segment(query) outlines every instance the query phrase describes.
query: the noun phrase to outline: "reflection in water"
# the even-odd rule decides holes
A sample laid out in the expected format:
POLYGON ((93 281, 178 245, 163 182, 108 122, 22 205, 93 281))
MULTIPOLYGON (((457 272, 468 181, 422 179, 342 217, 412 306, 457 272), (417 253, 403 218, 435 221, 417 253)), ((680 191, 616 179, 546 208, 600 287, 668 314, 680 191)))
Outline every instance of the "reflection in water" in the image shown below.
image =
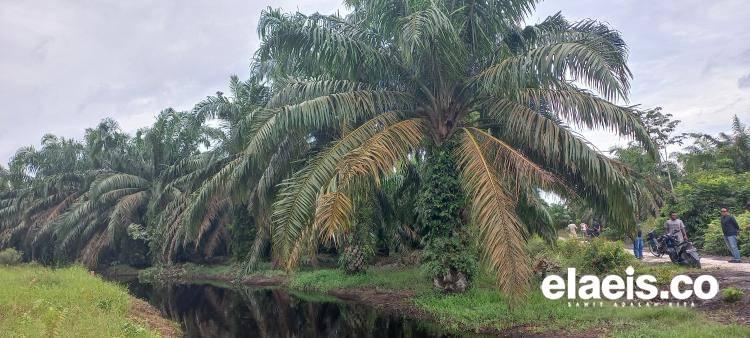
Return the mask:
POLYGON ((373 308, 363 305, 340 302, 318 296, 294 295, 279 289, 235 289, 206 285, 182 285, 176 284, 152 287, 148 284, 134 283, 130 282, 128 286, 133 294, 146 299, 164 312, 167 316, 180 323, 188 337, 444 337, 446 334, 414 320, 376 312, 373 308))

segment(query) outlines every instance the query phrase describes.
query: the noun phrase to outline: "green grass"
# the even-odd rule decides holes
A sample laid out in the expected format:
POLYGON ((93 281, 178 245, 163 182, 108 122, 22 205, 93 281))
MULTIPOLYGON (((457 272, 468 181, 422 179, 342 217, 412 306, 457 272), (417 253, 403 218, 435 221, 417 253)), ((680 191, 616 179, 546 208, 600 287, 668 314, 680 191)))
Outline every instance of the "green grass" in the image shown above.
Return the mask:
MULTIPOLYGON (((655 276, 657 280, 656 283, 659 285, 668 285, 674 276, 682 274, 687 274, 691 272, 700 272, 701 270, 688 267, 687 266, 668 263, 651 264, 639 261, 636 261, 633 265, 635 270, 635 274, 640 275, 649 274, 655 276)), ((618 275, 624 276, 624 272, 619 272, 618 275)))
POLYGON ((410 289, 418 292, 428 290, 430 286, 421 275, 420 270, 413 268, 403 268, 399 269, 391 268, 384 268, 372 267, 365 274, 349 275, 337 269, 323 269, 298 272, 290 280, 289 285, 292 289, 321 291, 324 292, 334 289, 363 287, 364 286, 392 290, 410 289))
MULTIPOLYGON (((522 304, 510 311, 506 301, 494 287, 492 277, 483 273, 474 282, 474 287, 464 294, 447 295, 433 291, 430 281, 424 278, 418 268, 372 268, 364 275, 347 275, 339 270, 328 269, 299 272, 292 277, 289 286, 294 289, 322 291, 343 288, 371 287, 387 290, 413 290, 416 294, 412 301, 420 308, 433 315, 442 326, 452 331, 459 330, 477 331, 485 328, 505 329, 517 326, 524 326, 529 330, 537 332, 549 332, 566 331, 574 334, 589 331, 620 337, 661 337, 750 336, 750 328, 738 325, 729 325, 713 322, 694 309, 661 307, 657 308, 631 308, 614 307, 612 302, 605 302, 603 307, 587 308, 569 308, 567 301, 552 301, 544 298, 536 286, 522 304)), ((645 266, 639 264, 636 268, 639 274, 646 273, 654 274, 661 280, 688 270, 673 265, 645 266)))
POLYGON ((157 337, 156 333, 127 319, 130 297, 124 288, 89 275, 88 271, 80 267, 72 267, 55 270, 33 265, 0 267, 0 324, 3 336, 56 337, 157 337))
POLYGON ((520 325, 527 326, 529 330, 537 332, 564 331, 574 333, 592 330, 609 335, 621 337, 698 337, 715 336, 719 337, 742 336, 750 336, 750 328, 737 325, 728 325, 712 322, 693 309, 661 307, 657 308, 646 308, 614 307, 612 302, 604 302, 604 307, 574 308, 568 307, 567 301, 552 301, 544 298, 538 290, 534 290, 524 302, 510 311, 505 300, 495 289, 475 288, 466 293, 454 295, 446 295, 434 293, 417 296, 415 300, 419 307, 436 316, 439 321, 451 329, 462 329, 477 330, 481 328, 491 328, 504 329, 520 325))

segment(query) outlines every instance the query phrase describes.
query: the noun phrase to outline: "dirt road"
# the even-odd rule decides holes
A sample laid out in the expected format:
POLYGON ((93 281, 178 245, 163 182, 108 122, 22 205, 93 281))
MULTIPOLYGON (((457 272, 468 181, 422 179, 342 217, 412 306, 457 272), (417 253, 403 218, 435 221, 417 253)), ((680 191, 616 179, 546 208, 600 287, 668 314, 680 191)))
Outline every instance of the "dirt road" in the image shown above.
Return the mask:
MULTIPOLYGON (((730 257, 706 255, 701 255, 701 261, 702 269, 688 274, 694 276, 705 274, 712 275, 719 281, 719 285, 721 290, 731 287, 741 288, 745 291, 744 298, 734 303, 728 303, 721 300, 721 293, 713 300, 704 302, 699 308, 709 316, 718 321, 750 325, 750 260, 744 258, 742 263, 728 263, 730 257)), ((644 249, 644 262, 650 264, 672 264, 668 257, 656 257, 644 249)), ((632 249, 627 250, 632 253, 632 249)))
MULTIPOLYGON (((726 256, 727 257, 721 256, 705 255, 701 254, 701 261, 702 269, 707 271, 714 270, 728 270, 742 272, 750 274, 750 262, 747 258, 743 259, 743 263, 729 263, 728 260, 732 257, 726 256)), ((666 256, 658 257, 654 256, 646 250, 644 250, 644 262, 649 263, 670 263, 670 259, 666 256)), ((626 249, 632 253, 633 249, 626 249)))

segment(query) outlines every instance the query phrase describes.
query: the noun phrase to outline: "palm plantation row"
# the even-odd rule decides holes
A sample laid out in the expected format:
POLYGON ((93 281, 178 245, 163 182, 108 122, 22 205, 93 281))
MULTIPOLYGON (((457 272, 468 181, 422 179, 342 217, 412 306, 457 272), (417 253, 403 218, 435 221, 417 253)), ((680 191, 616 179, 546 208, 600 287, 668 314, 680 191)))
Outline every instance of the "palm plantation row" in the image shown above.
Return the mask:
POLYGON ((596 21, 571 22, 556 14, 535 25, 523 26, 523 19, 532 13, 536 1, 421 1, 349 0, 350 14, 343 16, 289 14, 271 8, 262 13, 258 31, 262 41, 247 81, 231 78, 231 95, 216 94, 186 112, 162 111, 154 125, 127 136, 110 119, 87 131, 83 142, 46 135, 40 149, 21 148, 0 177, 0 225, 2 245, 17 247, 30 259, 51 263, 79 260, 90 266, 114 260, 161 264, 233 253, 251 269, 264 259, 292 271, 301 264, 314 264, 317 251, 338 252, 357 260, 377 252, 390 254, 416 248, 424 249, 422 264, 444 290, 462 290, 480 266, 495 272, 499 289, 509 296, 522 295, 528 288, 532 268, 524 246, 530 234, 554 237, 555 227, 541 196, 543 190, 582 202, 615 227, 632 228, 637 214, 651 213, 657 206, 653 187, 626 166, 603 155, 577 133, 574 128, 604 129, 633 139, 652 158, 658 158, 658 148, 632 107, 615 104, 627 101, 631 74, 626 64, 627 48, 617 31, 596 21))

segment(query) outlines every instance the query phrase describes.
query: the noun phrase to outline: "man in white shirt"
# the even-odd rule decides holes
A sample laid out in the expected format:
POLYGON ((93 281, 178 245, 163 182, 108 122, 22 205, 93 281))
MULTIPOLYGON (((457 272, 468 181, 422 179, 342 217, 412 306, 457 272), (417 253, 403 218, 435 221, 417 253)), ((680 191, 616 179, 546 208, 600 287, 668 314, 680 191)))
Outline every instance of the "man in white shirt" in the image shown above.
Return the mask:
POLYGON ((666 234, 675 234, 679 242, 683 242, 683 241, 687 240, 687 236, 684 223, 677 216, 676 212, 672 211, 670 214, 670 218, 665 223, 665 228, 666 234))
POLYGON ((573 223, 571 223, 566 227, 568 227, 570 234, 571 237, 573 238, 577 238, 577 234, 576 229, 577 231, 577 225, 573 223))

